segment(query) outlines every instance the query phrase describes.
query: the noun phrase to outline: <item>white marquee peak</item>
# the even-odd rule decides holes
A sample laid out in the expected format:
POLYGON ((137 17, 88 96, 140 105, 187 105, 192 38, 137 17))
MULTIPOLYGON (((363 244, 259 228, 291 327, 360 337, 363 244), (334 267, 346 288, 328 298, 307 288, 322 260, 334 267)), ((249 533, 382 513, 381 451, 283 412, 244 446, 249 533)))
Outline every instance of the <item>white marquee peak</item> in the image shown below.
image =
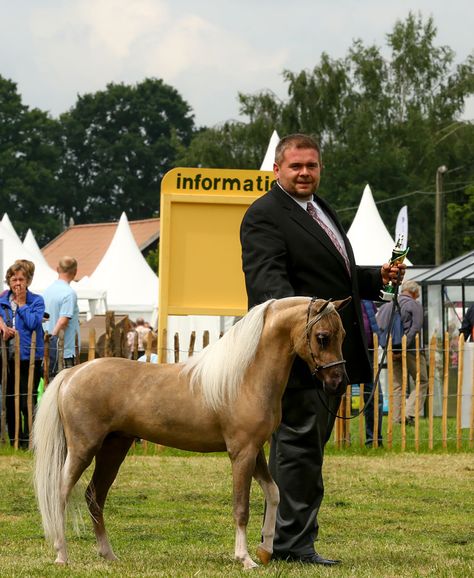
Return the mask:
POLYGON ((117 312, 124 311, 135 311, 142 312, 156 309, 158 301, 158 276, 153 272, 144 258, 132 234, 126 214, 123 211, 113 238, 104 256, 88 280, 92 284, 105 288, 107 292, 107 300, 108 308, 117 312))
MULTIPOLYGON (((385 226, 376 206, 370 186, 367 184, 364 189, 360 203, 352 224, 347 233, 354 252, 356 263, 359 265, 376 266, 388 262, 392 254, 395 242, 385 226)), ((409 260, 405 259, 406 265, 412 265, 409 260)))
POLYGON ((271 136, 264 159, 261 165, 260 170, 265 171, 273 171, 273 167, 275 156, 275 150, 278 143, 280 139, 276 130, 274 130, 271 136))

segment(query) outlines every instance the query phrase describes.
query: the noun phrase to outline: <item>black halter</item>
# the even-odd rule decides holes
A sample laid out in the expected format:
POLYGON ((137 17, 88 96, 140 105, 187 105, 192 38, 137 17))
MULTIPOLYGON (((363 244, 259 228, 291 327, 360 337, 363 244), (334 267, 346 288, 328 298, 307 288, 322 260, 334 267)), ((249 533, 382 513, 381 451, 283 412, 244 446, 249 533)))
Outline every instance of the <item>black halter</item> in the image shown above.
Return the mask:
MULTIPOLYGON (((313 377, 322 370, 335 366, 344 364, 347 362, 344 359, 332 362, 322 365, 318 364, 316 357, 313 352, 311 346, 309 324, 311 307, 315 302, 317 298, 316 297, 312 297, 309 303, 307 312, 306 335, 307 343, 311 358, 314 364, 314 367, 311 373, 313 377)), ((318 322, 321 316, 321 313, 324 309, 329 303, 329 301, 327 301, 325 306, 318 313, 319 317, 316 318, 313 324, 314 325, 318 322)))

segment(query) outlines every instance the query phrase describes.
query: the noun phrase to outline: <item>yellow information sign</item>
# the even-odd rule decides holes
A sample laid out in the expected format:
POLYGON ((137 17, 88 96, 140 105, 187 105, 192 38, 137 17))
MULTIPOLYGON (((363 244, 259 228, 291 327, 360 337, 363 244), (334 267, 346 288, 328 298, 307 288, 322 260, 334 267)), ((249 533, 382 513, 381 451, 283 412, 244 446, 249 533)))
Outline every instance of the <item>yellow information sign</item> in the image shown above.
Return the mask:
POLYGON ((192 315, 241 316, 247 311, 247 301, 241 261, 241 252, 239 236, 240 224, 247 208, 253 201, 271 188, 274 177, 272 172, 222 169, 178 168, 168 172, 162 181, 161 194, 159 278, 160 283, 158 321, 160 362, 164 360, 165 350, 164 338, 168 315, 192 315))

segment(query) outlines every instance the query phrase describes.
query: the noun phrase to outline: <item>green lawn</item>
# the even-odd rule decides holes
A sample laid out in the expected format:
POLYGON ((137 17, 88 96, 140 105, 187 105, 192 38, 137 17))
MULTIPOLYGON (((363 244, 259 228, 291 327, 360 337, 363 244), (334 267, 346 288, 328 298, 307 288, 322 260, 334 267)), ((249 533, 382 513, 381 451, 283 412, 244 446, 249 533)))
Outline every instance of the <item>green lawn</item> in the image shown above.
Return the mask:
MULTIPOLYGON (((140 455, 140 449, 127 458, 111 491, 106 514, 111 541, 121 561, 110 564, 98 558, 90 525, 84 508, 84 528, 80 537, 68 530, 70 565, 65 569, 54 566, 54 550, 44 540, 30 481, 32 460, 30 454, 3 449, 0 453, 0 573, 2 577, 64 576, 73 577, 100 576, 126 577, 165 576, 201 577, 240 576, 243 571, 233 559, 234 530, 231 512, 231 487, 230 462, 225 455, 202 456, 163 449, 153 456, 140 455)), ((329 450, 325 468, 326 496, 320 515, 320 540, 316 547, 324 555, 343 559, 343 565, 336 568, 308 568, 295 563, 274 562, 255 571, 264 576, 403 577, 430 576, 463 578, 474 575, 474 458, 472 453, 430 454, 401 453, 372 450, 350 454, 329 450)), ((249 539, 252 554, 258 541, 263 508, 262 494, 255 484, 252 491, 249 539)))

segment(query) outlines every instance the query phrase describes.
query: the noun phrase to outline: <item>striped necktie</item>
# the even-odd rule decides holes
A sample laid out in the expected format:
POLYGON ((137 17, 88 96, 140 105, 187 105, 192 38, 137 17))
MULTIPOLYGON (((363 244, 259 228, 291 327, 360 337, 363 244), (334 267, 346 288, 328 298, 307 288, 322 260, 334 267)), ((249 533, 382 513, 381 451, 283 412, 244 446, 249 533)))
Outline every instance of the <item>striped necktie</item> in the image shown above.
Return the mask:
POLYGON ((345 262, 347 269, 350 275, 351 273, 349 260, 345 251, 334 233, 329 226, 325 224, 319 216, 316 207, 311 202, 307 202, 307 211, 310 215, 320 226, 325 232, 343 258, 345 262))

